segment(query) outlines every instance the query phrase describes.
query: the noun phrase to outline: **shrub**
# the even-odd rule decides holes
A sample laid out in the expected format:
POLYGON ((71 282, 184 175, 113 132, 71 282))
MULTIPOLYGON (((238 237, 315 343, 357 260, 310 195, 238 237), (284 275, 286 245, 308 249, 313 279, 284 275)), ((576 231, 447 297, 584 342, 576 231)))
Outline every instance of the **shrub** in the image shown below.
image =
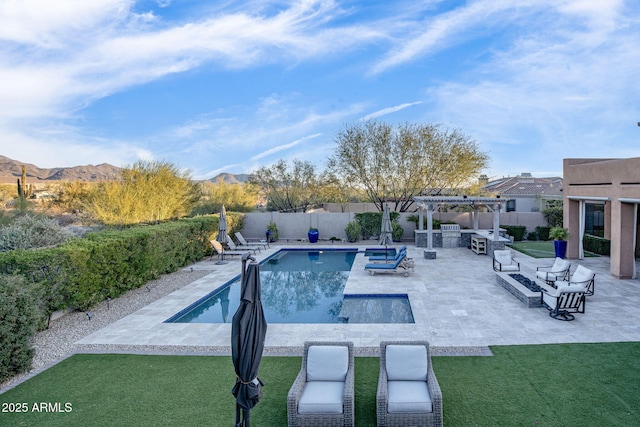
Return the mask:
POLYGON ((558 206, 550 206, 542 210, 543 217, 544 217, 549 227, 562 227, 563 223, 563 209, 562 205, 558 206))
POLYGON ((402 239, 404 232, 403 228, 402 228, 398 222, 393 222, 392 225, 392 240, 396 242, 398 242, 402 241, 402 239))
POLYGON ((70 237, 56 221, 43 216, 29 215, 22 215, 17 217, 7 226, 0 227, 0 252, 18 249, 28 249, 39 248, 56 245, 64 242, 70 237))
POLYGON ((591 235, 585 235, 583 241, 583 246, 584 250, 598 254, 610 256, 610 240, 595 236, 591 235))
POLYGON ((500 225, 500 228, 502 228, 506 230, 507 234, 508 234, 514 237, 514 241, 522 241, 526 232, 526 227, 524 226, 504 225, 500 225))
POLYGON ((17 374, 27 371, 31 366, 34 354, 33 341, 41 315, 38 305, 38 288, 34 285, 27 285, 24 277, 13 275, 0 276, 0 383, 17 374))
MULTIPOLYGON (((407 216, 407 221, 410 222, 414 222, 417 230, 419 227, 419 215, 414 214, 407 216)), ((439 229, 440 229, 441 222, 439 220, 433 219, 432 222, 432 226, 434 230, 439 229)), ((428 228, 427 218, 426 215, 423 218, 423 226, 425 230, 428 228)))
MULTIPOLYGON (((368 212, 364 213, 355 213, 355 219, 360 224, 361 230, 362 239, 368 239, 379 236, 381 228, 382 216, 382 212, 368 212)), ((391 223, 397 222, 400 215, 397 211, 390 212, 391 223)))
POLYGON ((549 235, 549 234, 551 227, 547 226, 537 226, 536 229, 537 239, 540 240, 545 241, 550 240, 549 235))
POLYGON ((359 222, 355 220, 353 220, 348 223, 346 229, 345 227, 345 232, 347 236, 348 241, 351 242, 355 242, 359 240, 362 230, 359 222))

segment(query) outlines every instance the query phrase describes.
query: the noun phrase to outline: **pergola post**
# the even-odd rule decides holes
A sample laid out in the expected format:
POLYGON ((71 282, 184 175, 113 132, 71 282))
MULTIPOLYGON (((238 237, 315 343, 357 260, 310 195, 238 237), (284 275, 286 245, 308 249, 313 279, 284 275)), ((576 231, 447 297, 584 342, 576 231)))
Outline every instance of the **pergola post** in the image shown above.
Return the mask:
POLYGON ((433 251, 433 225, 432 221, 433 219, 434 205, 432 204, 428 204, 427 207, 427 229, 428 233, 427 238, 427 250, 431 251, 432 249, 433 251))

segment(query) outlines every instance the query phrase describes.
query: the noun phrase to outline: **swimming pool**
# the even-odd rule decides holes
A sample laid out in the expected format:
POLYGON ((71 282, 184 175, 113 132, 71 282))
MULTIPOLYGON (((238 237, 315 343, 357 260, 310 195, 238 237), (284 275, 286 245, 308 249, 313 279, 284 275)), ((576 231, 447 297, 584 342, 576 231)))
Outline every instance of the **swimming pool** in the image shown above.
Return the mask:
MULTIPOLYGON (((343 292, 358 250, 327 249, 317 250, 282 249, 260 263, 261 293, 263 309, 268 323, 368 323, 414 323, 407 296, 397 295, 389 296, 388 305, 405 311, 404 315, 393 314, 387 322, 377 314, 375 321, 368 322, 360 315, 351 314, 361 311, 357 307, 358 302, 365 304, 362 309, 375 303, 382 304, 385 296, 378 296, 372 301, 370 296, 349 295, 348 314, 342 313, 344 299, 343 292), (407 322, 397 322, 392 319, 411 319, 407 322), (404 298, 405 304, 397 301, 404 298)), ((165 321, 171 323, 229 323, 239 304, 240 284, 240 275, 233 279, 165 321)), ((376 314, 387 310, 375 310, 376 314)))

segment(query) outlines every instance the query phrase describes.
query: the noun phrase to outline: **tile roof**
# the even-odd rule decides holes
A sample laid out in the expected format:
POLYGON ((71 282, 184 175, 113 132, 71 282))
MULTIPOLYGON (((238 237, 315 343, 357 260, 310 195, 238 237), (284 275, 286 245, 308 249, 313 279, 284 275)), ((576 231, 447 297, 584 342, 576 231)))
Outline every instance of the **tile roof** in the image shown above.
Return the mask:
POLYGON ((488 191, 506 195, 536 195, 540 194, 551 195, 561 195, 563 181, 561 177, 538 178, 531 177, 527 174, 522 174, 525 176, 508 177, 488 182, 483 188, 488 191))

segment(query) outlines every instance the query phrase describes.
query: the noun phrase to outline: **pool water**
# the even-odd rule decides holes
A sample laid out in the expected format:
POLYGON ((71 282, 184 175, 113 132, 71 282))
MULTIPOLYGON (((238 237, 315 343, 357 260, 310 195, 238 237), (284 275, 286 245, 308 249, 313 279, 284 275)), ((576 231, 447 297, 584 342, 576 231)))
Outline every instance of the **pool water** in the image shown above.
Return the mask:
MULTIPOLYGON (((350 295, 345 306, 348 312, 343 312, 343 303, 347 300, 346 295, 343 302, 343 292, 356 256, 357 250, 321 250, 312 251, 306 250, 281 250, 260 263, 261 299, 267 323, 373 323, 414 323, 407 296, 390 296, 388 300, 380 296, 372 300, 370 296, 360 299, 358 295, 350 295), (372 307, 376 317, 367 321, 364 311, 372 307), (392 314, 391 309, 404 310, 404 314, 392 314), (409 321, 401 322, 392 319, 410 319, 409 321), (389 314, 388 321, 384 320, 384 314, 389 314)), ((165 322, 176 323, 228 323, 239 306, 240 292, 240 275, 170 318, 165 322)))

